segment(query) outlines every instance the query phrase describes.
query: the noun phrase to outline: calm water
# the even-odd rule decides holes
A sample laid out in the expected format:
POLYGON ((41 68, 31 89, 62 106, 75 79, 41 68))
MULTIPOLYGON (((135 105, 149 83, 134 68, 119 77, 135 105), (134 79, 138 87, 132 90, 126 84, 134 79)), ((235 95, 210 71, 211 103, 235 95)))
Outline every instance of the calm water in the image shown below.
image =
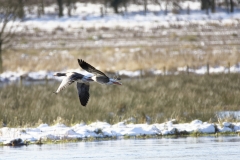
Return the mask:
POLYGON ((8 146, 0 147, 0 159, 9 159, 13 160, 14 159, 52 159, 95 159, 110 160, 123 159, 127 160, 132 159, 197 159, 220 159, 224 160, 229 159, 234 160, 240 158, 240 137, 235 136, 233 137, 202 137, 196 138, 192 137, 182 138, 172 138, 152 139, 138 140, 140 139, 132 140, 120 140, 108 141, 86 142, 73 143, 61 144, 47 144, 40 146, 36 145, 32 145, 20 147, 10 147, 8 146))

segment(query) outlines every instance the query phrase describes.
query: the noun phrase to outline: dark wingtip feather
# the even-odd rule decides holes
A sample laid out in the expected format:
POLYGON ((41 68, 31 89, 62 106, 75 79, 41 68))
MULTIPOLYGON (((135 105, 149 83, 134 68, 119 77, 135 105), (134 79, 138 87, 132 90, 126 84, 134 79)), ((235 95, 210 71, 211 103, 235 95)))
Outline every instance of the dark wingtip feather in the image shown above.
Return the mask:
POLYGON ((82 62, 84 61, 82 59, 78 59, 79 66, 82 62))
POLYGON ((81 105, 84 107, 86 107, 87 103, 86 104, 81 102, 81 105))
POLYGON ((87 104, 89 99, 89 95, 86 96, 81 98, 80 97, 80 102, 83 107, 86 107, 87 104))
POLYGON ((80 59, 78 59, 78 62, 80 66, 86 64, 86 62, 84 60, 80 59))
POLYGON ((78 62, 81 68, 85 69, 83 70, 88 70, 88 65, 90 64, 87 64, 84 60, 80 59, 78 59, 78 62))

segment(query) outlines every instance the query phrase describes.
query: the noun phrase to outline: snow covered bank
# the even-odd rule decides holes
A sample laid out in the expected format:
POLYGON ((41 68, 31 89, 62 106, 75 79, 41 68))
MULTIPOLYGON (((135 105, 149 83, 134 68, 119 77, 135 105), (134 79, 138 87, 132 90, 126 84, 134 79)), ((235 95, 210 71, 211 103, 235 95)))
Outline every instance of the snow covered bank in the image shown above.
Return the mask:
POLYGON ((138 136, 151 135, 149 136, 158 135, 179 135, 195 133, 204 133, 208 134, 220 132, 220 133, 227 132, 240 132, 240 123, 236 123, 224 122, 221 124, 216 124, 205 122, 200 121, 202 120, 195 120, 189 123, 175 124, 177 120, 173 120, 165 123, 157 124, 159 123, 151 124, 134 124, 132 123, 128 124, 124 122, 120 122, 116 124, 112 125, 105 122, 95 122, 88 125, 84 123, 77 124, 71 127, 66 126, 63 124, 57 124, 53 126, 49 126, 48 124, 42 124, 35 128, 12 128, 4 127, 0 129, 0 140, 3 144, 7 144, 14 139, 20 141, 19 138, 25 141, 29 141, 33 143, 39 140, 62 140, 66 139, 69 140, 74 139, 97 138, 107 138, 111 137, 120 138, 124 136, 138 136))

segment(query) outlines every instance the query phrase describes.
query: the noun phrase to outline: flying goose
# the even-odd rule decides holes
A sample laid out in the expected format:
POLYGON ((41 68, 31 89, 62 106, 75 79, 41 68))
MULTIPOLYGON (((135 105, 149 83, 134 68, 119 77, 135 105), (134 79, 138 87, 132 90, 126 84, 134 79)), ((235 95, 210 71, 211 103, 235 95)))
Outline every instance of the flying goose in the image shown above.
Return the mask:
POLYGON ((61 83, 56 92, 53 92, 57 94, 58 93, 62 90, 76 81, 77 82, 77 86, 78 94, 81 105, 86 106, 88 102, 90 96, 89 91, 90 87, 89 82, 94 81, 95 81, 102 84, 111 85, 123 85, 117 80, 121 80, 120 79, 116 79, 110 78, 107 76, 102 72, 98 70, 89 64, 82 60, 78 59, 78 62, 79 64, 82 68, 83 69, 89 72, 94 74, 94 76, 90 77, 86 76, 76 72, 58 73, 54 74, 54 76, 58 76, 59 77, 64 76, 64 78, 61 83))
POLYGON ((79 62, 80 67, 88 72, 92 73, 93 74, 95 75, 92 78, 93 81, 103 84, 110 85, 123 85, 117 80, 120 80, 120 78, 116 79, 110 78, 107 76, 102 72, 98 70, 83 60, 82 59, 78 59, 78 64, 79 62))
POLYGON ((89 91, 90 85, 89 87, 89 82, 94 80, 92 78, 81 74, 76 72, 69 72, 65 73, 57 73, 53 75, 58 77, 65 76, 60 85, 55 93, 57 94, 58 93, 62 90, 76 81, 77 83, 77 87, 79 99, 82 106, 86 106, 88 102, 90 96, 89 91))

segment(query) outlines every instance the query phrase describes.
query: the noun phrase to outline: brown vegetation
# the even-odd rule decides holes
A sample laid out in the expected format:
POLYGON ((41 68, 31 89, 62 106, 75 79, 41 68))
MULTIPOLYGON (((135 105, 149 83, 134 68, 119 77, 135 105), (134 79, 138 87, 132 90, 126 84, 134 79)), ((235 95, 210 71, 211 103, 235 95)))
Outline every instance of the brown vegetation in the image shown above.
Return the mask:
POLYGON ((222 111, 235 110, 239 110, 240 98, 240 89, 239 84, 240 78, 238 74, 222 74, 216 75, 197 76, 193 75, 164 76, 148 78, 134 79, 127 79, 122 81, 124 85, 120 86, 105 86, 93 83, 90 88, 90 93, 91 97, 88 106, 85 108, 80 105, 75 86, 74 84, 57 95, 52 93, 58 86, 60 82, 27 86, 11 85, 3 87, 0 94, 0 120, 8 126, 34 126, 40 123, 45 123, 52 124, 57 122, 61 122, 67 125, 72 125, 83 121, 89 123, 97 120, 115 123, 133 117, 136 119, 136 123, 144 123, 148 115, 151 119, 151 123, 159 122, 160 123, 170 118, 174 118, 181 122, 188 122, 195 119, 200 119, 204 121, 218 122, 216 113, 222 111))

